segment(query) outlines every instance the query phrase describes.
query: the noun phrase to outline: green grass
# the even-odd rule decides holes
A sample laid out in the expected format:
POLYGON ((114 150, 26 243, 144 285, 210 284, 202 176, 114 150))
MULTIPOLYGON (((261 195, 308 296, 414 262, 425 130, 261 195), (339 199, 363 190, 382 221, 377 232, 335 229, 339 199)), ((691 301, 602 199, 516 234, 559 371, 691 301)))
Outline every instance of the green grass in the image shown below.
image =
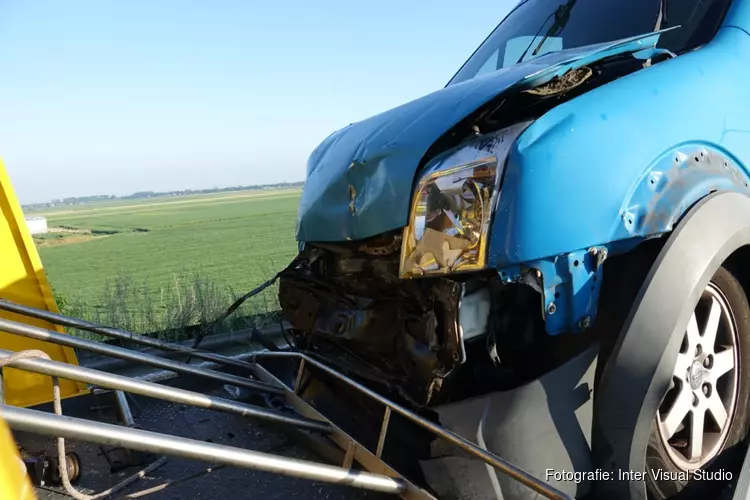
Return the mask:
MULTIPOLYGON (((294 233, 299 190, 292 189, 159 198, 96 203, 73 207, 63 207, 34 212, 46 216, 50 227, 65 227, 86 230, 101 236, 89 240, 71 237, 71 242, 47 246, 43 240, 57 237, 47 235, 38 241, 40 255, 55 292, 64 302, 68 312, 117 326, 143 332, 163 327, 168 328, 183 326, 215 317, 237 297, 271 277, 290 262, 296 253, 294 233)), ((272 311, 277 307, 273 287, 252 302, 245 311, 272 311)))

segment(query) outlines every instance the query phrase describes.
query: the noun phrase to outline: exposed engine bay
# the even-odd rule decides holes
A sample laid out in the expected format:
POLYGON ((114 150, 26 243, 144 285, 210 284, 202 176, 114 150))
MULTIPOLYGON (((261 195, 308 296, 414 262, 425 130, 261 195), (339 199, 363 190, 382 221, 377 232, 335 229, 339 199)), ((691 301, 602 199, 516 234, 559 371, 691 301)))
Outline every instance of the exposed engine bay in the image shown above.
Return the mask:
POLYGON ((399 257, 402 235, 393 233, 358 242, 307 245, 294 262, 281 276, 279 296, 284 315, 293 327, 295 347, 319 358, 332 366, 414 406, 424 407, 518 385, 549 369, 571 349, 554 347, 559 344, 572 345, 571 339, 566 335, 551 337, 544 332, 540 294, 529 285, 501 283, 494 271, 451 276, 404 280, 399 278, 399 257))

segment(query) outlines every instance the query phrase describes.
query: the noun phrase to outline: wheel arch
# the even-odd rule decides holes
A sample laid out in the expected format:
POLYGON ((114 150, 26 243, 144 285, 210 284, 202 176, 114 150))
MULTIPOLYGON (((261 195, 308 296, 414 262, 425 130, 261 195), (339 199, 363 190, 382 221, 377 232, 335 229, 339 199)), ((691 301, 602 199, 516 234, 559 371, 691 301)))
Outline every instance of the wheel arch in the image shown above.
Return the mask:
POLYGON ((622 206, 620 213, 624 239, 660 236, 672 231, 677 224, 698 201, 714 192, 742 192, 750 195, 750 178, 747 167, 725 150, 714 144, 703 142, 687 142, 668 149, 651 163, 634 183, 622 206))
MULTIPOLYGON (((611 471, 617 476, 617 470, 645 471, 646 448, 653 418, 666 392, 684 331, 700 294, 720 265, 729 259, 737 266, 738 259, 750 255, 750 197, 732 190, 712 192, 690 207, 684 216, 677 219, 674 231, 669 235, 644 280, 606 361, 597 387, 592 436, 592 455, 596 467, 611 471)), ((599 484, 600 493, 625 498, 646 498, 645 482, 606 481, 599 484)))

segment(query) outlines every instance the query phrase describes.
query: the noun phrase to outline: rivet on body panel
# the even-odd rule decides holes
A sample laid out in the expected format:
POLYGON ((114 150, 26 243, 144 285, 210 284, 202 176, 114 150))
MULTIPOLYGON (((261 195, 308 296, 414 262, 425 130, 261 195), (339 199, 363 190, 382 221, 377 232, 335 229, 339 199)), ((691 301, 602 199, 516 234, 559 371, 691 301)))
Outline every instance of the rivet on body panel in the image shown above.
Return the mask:
POLYGON ((665 183, 661 181, 664 177, 663 172, 655 170, 649 173, 649 188, 656 192, 661 191, 665 183))
POLYGON ((622 218, 626 229, 628 232, 632 232, 634 229, 636 215, 632 212, 626 212, 622 214, 622 218))

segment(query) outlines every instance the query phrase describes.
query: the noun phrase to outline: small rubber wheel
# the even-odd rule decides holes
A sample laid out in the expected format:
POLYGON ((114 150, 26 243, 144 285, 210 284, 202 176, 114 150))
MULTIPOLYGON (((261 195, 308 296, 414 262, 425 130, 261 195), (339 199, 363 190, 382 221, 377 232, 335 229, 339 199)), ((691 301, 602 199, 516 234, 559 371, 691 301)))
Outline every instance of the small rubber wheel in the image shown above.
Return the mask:
POLYGON ((750 385, 747 371, 750 367, 750 309, 745 291, 733 273, 721 266, 704 290, 690 319, 673 371, 670 387, 659 408, 652 425, 647 452, 647 488, 650 497, 655 499, 680 498, 715 498, 731 478, 738 478, 743 452, 738 451, 748 432, 748 418, 747 405, 750 394, 750 385))

